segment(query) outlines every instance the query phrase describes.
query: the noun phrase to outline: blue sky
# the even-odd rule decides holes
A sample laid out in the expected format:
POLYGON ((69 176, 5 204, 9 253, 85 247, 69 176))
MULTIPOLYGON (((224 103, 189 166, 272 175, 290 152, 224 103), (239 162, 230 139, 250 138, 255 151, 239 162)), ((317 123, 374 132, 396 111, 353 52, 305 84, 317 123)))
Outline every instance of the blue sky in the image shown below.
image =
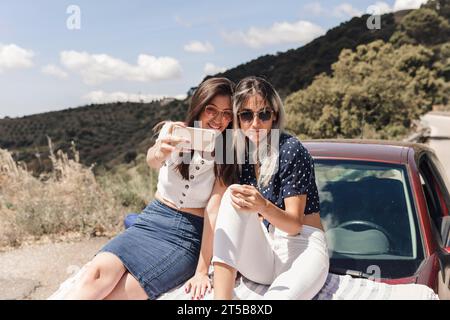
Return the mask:
POLYGON ((182 97, 190 87, 196 86, 206 75, 230 68, 264 55, 299 47, 354 16, 366 13, 369 6, 375 5, 383 12, 419 6, 425 0, 345 1, 333 0, 329 1, 289 0, 267 1, 186 1, 176 0, 154 1, 129 0, 125 1, 43 0, 39 1, 1 0, 0 5, 0 117, 8 116, 13 117, 80 106, 93 102, 104 102, 114 100, 149 100, 164 96, 182 97))

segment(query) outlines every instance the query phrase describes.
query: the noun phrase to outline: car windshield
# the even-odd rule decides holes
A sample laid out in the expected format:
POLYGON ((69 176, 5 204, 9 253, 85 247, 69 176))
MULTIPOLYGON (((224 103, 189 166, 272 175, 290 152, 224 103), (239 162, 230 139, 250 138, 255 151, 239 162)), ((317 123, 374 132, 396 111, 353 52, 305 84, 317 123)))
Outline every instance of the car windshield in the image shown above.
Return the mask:
POLYGON ((316 180, 319 190, 322 222, 324 226, 331 258, 331 270, 356 270, 375 277, 386 279, 413 276, 423 258, 423 251, 417 226, 415 209, 406 168, 401 165, 361 161, 315 159, 316 180))

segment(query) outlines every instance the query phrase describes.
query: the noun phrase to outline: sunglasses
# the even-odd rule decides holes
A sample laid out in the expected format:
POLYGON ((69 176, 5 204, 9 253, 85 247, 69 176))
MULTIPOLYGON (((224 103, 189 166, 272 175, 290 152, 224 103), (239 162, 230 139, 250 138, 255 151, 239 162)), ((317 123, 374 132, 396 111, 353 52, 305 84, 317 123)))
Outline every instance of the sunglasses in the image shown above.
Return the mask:
POLYGON ((217 117, 220 114, 223 118, 224 120, 229 122, 233 120, 233 112, 230 110, 222 111, 220 110, 216 107, 212 105, 207 105, 205 108, 205 113, 208 117, 213 118, 217 117))
POLYGON ((251 122, 255 119, 254 118, 256 114, 260 120, 264 122, 269 121, 272 117, 272 115, 274 111, 271 109, 265 109, 265 108, 257 112, 254 112, 250 110, 245 110, 241 112, 237 113, 241 121, 246 122, 251 122))

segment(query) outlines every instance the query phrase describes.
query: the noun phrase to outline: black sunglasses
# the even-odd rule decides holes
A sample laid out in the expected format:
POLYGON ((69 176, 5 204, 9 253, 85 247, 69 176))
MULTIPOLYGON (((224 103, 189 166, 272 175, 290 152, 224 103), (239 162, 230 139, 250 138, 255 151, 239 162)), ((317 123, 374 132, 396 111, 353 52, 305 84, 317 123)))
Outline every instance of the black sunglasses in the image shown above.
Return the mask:
POLYGON ((263 109, 257 112, 254 112, 250 110, 245 110, 241 112, 237 113, 241 121, 246 122, 252 122, 256 114, 260 120, 264 122, 269 121, 272 117, 272 113, 275 112, 271 109, 263 109))

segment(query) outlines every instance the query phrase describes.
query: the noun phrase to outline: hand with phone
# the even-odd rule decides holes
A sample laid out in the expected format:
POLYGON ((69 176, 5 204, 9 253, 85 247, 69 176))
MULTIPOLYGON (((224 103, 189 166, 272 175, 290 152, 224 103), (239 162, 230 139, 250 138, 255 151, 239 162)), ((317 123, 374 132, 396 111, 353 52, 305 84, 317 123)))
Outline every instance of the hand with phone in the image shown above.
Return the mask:
POLYGON ((152 147, 148 150, 147 157, 147 161, 151 168, 159 169, 164 162, 169 158, 173 151, 179 149, 179 145, 183 143, 187 143, 191 142, 187 139, 182 137, 174 136, 173 133, 174 128, 179 127, 187 127, 183 122, 171 122, 166 135, 158 139, 152 147))
POLYGON ((180 126, 176 126, 173 130, 173 136, 181 139, 185 139, 187 141, 180 144, 183 149, 200 151, 205 152, 212 152, 215 147, 215 142, 218 132, 214 130, 192 127, 180 126))

